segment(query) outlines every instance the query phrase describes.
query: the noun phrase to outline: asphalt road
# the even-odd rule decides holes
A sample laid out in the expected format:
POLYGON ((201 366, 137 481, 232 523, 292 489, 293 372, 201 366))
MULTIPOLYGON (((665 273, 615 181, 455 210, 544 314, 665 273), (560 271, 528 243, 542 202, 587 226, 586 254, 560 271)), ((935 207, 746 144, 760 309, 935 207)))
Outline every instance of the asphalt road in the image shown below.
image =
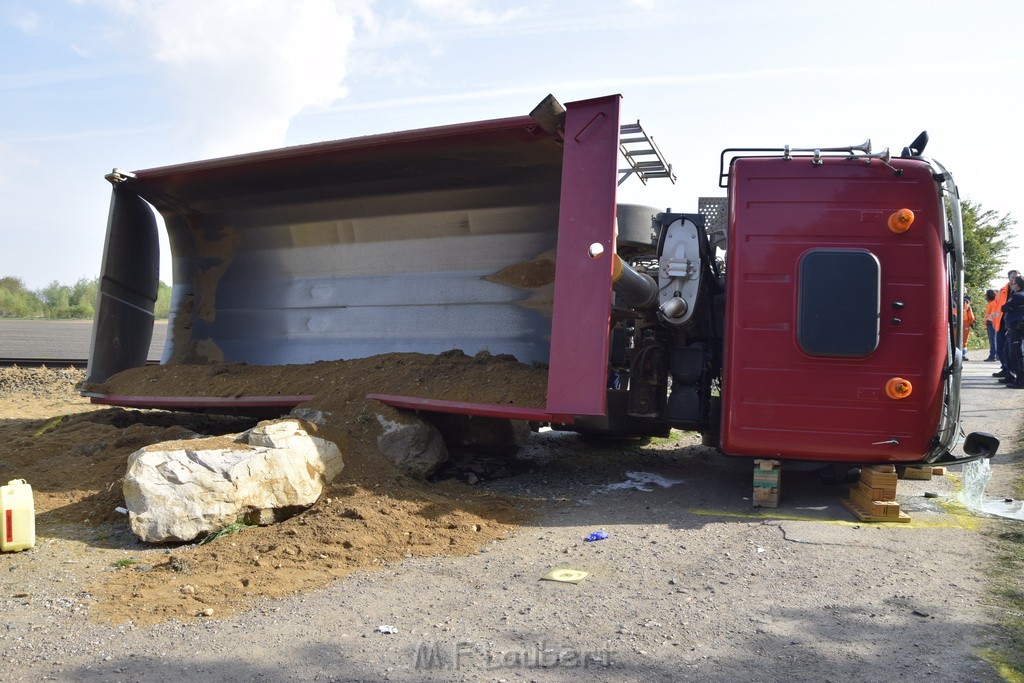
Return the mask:
MULTIPOLYGON (((82 359, 88 358, 91 344, 92 320, 0 320, 0 357, 5 358, 82 359)), ((153 336, 148 357, 152 360, 160 360, 167 334, 167 320, 161 320, 154 324, 153 336)))

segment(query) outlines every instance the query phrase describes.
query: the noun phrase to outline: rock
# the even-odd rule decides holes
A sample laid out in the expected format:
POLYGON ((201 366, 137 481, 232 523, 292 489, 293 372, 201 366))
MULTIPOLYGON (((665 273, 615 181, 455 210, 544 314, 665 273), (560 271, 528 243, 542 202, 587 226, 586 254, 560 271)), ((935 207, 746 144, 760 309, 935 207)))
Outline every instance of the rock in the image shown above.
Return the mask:
POLYGON ((472 473, 477 479, 506 476, 517 461, 515 456, 530 436, 531 430, 528 421, 437 413, 431 416, 431 422, 440 430, 449 451, 449 459, 445 466, 446 470, 458 473, 472 473))
POLYGON ((434 423, 440 429, 451 449, 478 455, 514 456, 526 442, 532 432, 528 421, 439 413, 433 416, 434 423))
POLYGON ((180 556, 174 555, 169 558, 168 565, 173 572, 186 573, 192 569, 192 563, 180 556))
POLYGON ((410 413, 406 413, 395 410, 382 410, 375 416, 383 431, 377 440, 378 449, 401 469, 410 475, 419 478, 426 478, 435 472, 448 458, 448 451, 440 431, 429 423, 410 413))
POLYGON ((90 443, 84 443, 76 445, 71 451, 72 455, 91 457, 100 454, 106 450, 107 446, 107 442, 94 442, 90 443))
POLYGON ((300 406, 295 408, 290 412, 290 416, 301 419, 321 427, 325 426, 330 421, 331 413, 308 407, 300 406))
POLYGON ((265 422, 242 434, 183 441, 165 442, 138 450, 129 457, 123 488, 132 531, 142 540, 148 542, 190 541, 238 522, 267 524, 284 519, 316 502, 326 485, 336 477, 343 467, 341 453, 334 443, 309 435, 298 420, 287 419, 276 422, 265 422))

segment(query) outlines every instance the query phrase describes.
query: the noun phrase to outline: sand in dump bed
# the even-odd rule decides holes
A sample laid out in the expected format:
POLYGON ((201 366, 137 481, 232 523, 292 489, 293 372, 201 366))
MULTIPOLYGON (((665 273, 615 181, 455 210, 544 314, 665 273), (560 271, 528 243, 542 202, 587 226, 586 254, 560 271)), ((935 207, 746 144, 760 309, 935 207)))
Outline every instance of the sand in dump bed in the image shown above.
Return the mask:
MULTIPOLYGON (((522 365, 511 358, 483 353, 471 358, 457 351, 440 355, 392 354, 359 360, 323 362, 304 366, 261 367, 241 365, 155 366, 123 372, 104 384, 87 386, 90 391, 121 395, 214 396, 314 394, 315 398, 305 405, 326 413, 327 424, 310 432, 339 444, 346 467, 315 507, 275 526, 247 529, 204 545, 168 546, 152 550, 127 538, 127 520, 113 509, 122 504, 121 483, 129 453, 153 443, 190 437, 194 432, 216 435, 241 431, 256 424, 252 419, 162 411, 143 411, 112 408, 89 410, 83 399, 68 398, 62 412, 0 421, 0 478, 26 478, 35 488, 38 535, 80 536, 88 544, 98 538, 121 537, 139 563, 133 568, 108 568, 88 591, 96 599, 91 615, 103 621, 149 623, 173 618, 189 621, 211 608, 217 616, 251 605, 256 598, 281 596, 320 586, 355 570, 377 567, 408 557, 471 554, 492 540, 502 537, 530 515, 530 503, 481 492, 456 481, 425 483, 400 474, 375 448, 380 429, 376 414, 392 415, 393 409, 363 397, 371 392, 537 408, 544 407, 546 368, 522 365), (113 526, 115 534, 96 531, 113 526)), ((0 408, 31 403, 17 387, 0 395, 0 408)), ((45 395, 71 391, 72 380, 50 377, 45 395)))

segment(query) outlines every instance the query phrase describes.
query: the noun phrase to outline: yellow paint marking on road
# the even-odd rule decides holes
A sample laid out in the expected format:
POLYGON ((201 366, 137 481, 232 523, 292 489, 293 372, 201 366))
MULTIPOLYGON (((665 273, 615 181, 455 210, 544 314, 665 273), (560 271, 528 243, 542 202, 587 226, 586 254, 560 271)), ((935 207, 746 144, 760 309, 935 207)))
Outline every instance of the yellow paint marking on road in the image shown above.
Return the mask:
POLYGON ((788 513, 770 512, 758 512, 742 513, 708 509, 688 508, 686 512, 700 516, 713 516, 746 519, 760 519, 764 520, 775 519, 787 521, 803 521, 845 526, 883 525, 888 528, 914 529, 935 528, 948 528, 952 529, 977 530, 979 526, 978 519, 960 512, 949 511, 948 515, 954 520, 923 520, 913 514, 910 522, 899 523, 881 522, 863 522, 856 520, 847 520, 825 519, 818 517, 788 513))

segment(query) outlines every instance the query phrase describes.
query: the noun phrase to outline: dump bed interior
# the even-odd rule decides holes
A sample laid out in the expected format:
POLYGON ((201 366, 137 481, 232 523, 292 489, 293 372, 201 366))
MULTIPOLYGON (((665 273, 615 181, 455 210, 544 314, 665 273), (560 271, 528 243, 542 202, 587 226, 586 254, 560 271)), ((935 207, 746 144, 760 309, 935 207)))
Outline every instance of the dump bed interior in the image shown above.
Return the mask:
MULTIPOLYGON (((546 132, 528 116, 338 141, 134 172, 115 179, 89 372, 90 382, 101 382, 117 372, 144 363, 138 349, 148 344, 156 286, 155 224, 150 205, 162 216, 171 246, 173 289, 168 339, 162 363, 243 362, 258 365, 300 364, 397 352, 485 351, 549 365, 548 405, 537 413, 569 421, 576 414, 603 414, 607 359, 611 266, 614 243, 618 96, 567 104, 564 136, 546 132), (601 244, 606 257, 591 258, 592 243, 601 244)), ((145 397, 103 397, 103 402, 146 406, 145 397)))

